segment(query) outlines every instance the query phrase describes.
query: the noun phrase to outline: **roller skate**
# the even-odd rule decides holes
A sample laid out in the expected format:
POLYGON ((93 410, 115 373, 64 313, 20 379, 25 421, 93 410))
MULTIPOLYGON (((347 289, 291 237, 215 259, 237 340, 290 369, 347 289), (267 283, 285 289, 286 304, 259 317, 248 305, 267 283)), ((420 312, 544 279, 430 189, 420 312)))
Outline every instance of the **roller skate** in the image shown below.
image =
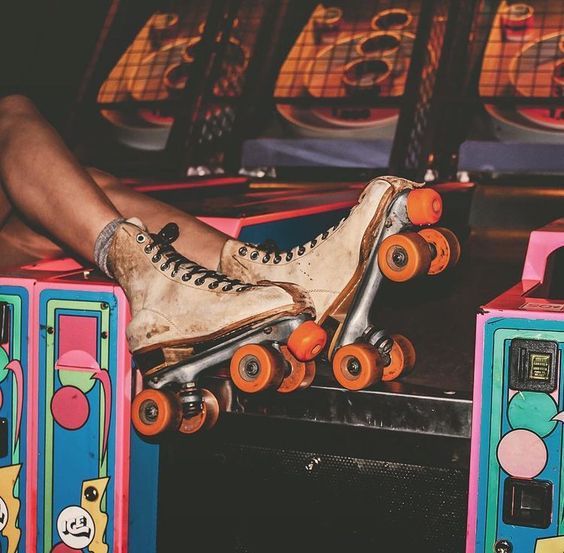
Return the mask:
POLYGON ((369 320, 369 311, 385 277, 400 283, 424 274, 437 275, 457 263, 460 253, 459 241, 449 229, 428 227, 438 222, 442 213, 442 199, 437 192, 404 179, 389 176, 376 178, 368 184, 350 213, 336 225, 307 243, 287 251, 281 251, 272 244, 256 246, 231 240, 225 245, 221 259, 221 270, 232 277, 255 283, 262 279, 292 282, 304 288, 312 297, 318 316, 318 322, 327 329, 334 328, 326 355, 332 366, 335 379, 347 389, 358 390, 366 388, 381 380, 393 380, 411 371, 415 363, 415 349, 406 337, 375 328, 369 320))
POLYGON ((176 252, 171 243, 178 237, 178 227, 173 223, 166 226, 157 234, 148 234, 140 223, 136 224, 130 220, 120 225, 112 242, 109 255, 110 270, 123 288, 129 301, 132 318, 127 330, 128 343, 136 365, 143 375, 144 389, 135 396, 132 407, 132 422, 141 435, 154 436, 172 428, 188 434, 213 426, 219 414, 218 402, 211 392, 198 386, 199 377, 208 369, 228 366, 232 381, 243 391, 253 393, 268 389, 290 392, 309 385, 312 379, 313 359, 323 350, 327 337, 325 331, 314 322, 315 311, 308 294, 295 285, 266 283, 251 285, 197 265, 176 252))

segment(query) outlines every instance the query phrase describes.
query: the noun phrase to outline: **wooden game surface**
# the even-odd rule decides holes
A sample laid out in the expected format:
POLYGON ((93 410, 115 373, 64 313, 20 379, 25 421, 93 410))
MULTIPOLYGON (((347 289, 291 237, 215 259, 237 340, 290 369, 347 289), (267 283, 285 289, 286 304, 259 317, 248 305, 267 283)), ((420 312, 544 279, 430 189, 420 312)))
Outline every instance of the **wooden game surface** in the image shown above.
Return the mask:
POLYGON ((400 98, 404 92, 407 73, 414 43, 418 14, 413 12, 413 3, 393 2, 394 9, 405 9, 409 16, 405 25, 386 29, 378 28, 371 20, 380 11, 376 2, 374 12, 368 15, 365 8, 359 0, 355 0, 342 5, 342 16, 336 28, 319 32, 319 22, 330 7, 318 4, 294 44, 280 70, 274 93, 277 100, 277 110, 292 132, 300 136, 315 137, 368 138, 393 138, 400 110, 393 107, 355 107, 354 97, 349 107, 284 104, 282 98, 299 98, 320 99, 334 98, 342 100, 352 96, 343 83, 344 67, 352 62, 366 60, 383 60, 388 66, 391 76, 374 93, 384 98, 400 98), (397 41, 399 47, 389 52, 363 53, 362 46, 367 39, 373 39, 384 34, 393 36, 397 41))
MULTIPOLYGON (((514 97, 518 103, 518 98, 549 98, 552 93, 552 77, 556 63, 564 60, 564 51, 561 46, 564 35, 561 4, 557 1, 552 2, 545 0, 529 0, 529 4, 533 10, 533 20, 530 29, 509 39, 504 35, 502 20, 508 8, 507 2, 502 2, 495 17, 484 55, 479 85, 480 96, 501 98, 514 97)), ((502 137, 510 140, 524 138, 537 142, 557 142, 564 141, 564 118, 554 117, 554 108, 525 105, 510 107, 489 104, 484 107, 493 119, 498 132, 502 137)))

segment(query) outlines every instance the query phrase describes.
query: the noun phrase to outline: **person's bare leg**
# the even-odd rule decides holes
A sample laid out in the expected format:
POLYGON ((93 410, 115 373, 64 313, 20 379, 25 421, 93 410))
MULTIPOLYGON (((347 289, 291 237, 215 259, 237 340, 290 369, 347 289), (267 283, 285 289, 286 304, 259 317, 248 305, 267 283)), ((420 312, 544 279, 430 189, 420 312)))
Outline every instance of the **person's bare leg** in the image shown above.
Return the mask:
POLYGON ((151 232, 157 232, 169 222, 174 221, 180 227, 180 237, 174 242, 175 249, 188 258, 205 267, 214 270, 218 268, 222 250, 229 237, 223 233, 200 221, 195 217, 172 206, 136 191, 123 184, 114 176, 94 168, 88 168, 87 171, 121 213, 127 218, 135 216, 140 218, 146 225, 151 232))
POLYGON ((12 207, 9 200, 4 192, 0 186, 0 231, 7 220, 9 216, 12 211, 12 207))
MULTIPOLYGON (((108 222, 122 215, 127 218, 135 216, 145 220, 152 231, 156 231, 172 219, 176 219, 183 232, 178 242, 180 251, 187 257, 204 266, 213 269, 217 268, 226 236, 191 216, 162 203, 123 187, 110 175, 97 170, 86 171, 72 155, 56 132, 40 114, 29 99, 19 96, 13 96, 0 99, 0 181, 9 200, 19 213, 32 223, 41 227, 57 242, 63 243, 85 259, 92 260, 94 244, 100 232, 108 222), (88 208, 86 213, 81 206, 88 208), (99 180, 99 187, 94 180, 99 180)), ((6 215, 10 212, 7 206, 6 215)))
POLYGON ((3 188, 12 205, 28 220, 44 229, 58 241, 66 245, 79 255, 93 261, 94 245, 99 234, 108 223, 121 215, 72 155, 56 132, 38 112, 31 101, 22 96, 9 96, 0 100, 0 179, 3 188))

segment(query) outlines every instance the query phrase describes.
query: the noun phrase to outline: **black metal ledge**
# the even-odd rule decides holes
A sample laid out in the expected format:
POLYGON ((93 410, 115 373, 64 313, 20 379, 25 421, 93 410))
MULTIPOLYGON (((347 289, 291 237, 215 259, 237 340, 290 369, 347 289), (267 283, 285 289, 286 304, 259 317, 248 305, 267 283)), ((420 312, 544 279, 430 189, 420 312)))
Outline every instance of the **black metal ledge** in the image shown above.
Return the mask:
POLYGON ((316 384, 305 390, 291 394, 281 394, 270 392, 254 395, 242 393, 229 381, 217 378, 209 380, 209 386, 219 398, 224 412, 239 415, 255 416, 309 422, 325 423, 347 427, 361 427, 367 429, 395 431, 453 438, 470 439, 472 402, 468 395, 461 392, 448 391, 444 392, 435 389, 396 383, 383 384, 377 389, 352 392, 329 384, 316 384))

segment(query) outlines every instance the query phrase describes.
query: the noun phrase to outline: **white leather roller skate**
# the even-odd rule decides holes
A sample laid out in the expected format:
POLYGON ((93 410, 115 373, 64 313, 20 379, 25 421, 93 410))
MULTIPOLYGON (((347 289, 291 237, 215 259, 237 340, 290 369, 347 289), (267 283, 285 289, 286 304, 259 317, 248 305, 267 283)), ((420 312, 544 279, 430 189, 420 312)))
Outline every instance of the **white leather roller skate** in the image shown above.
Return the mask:
POLYGON ((115 277, 124 289, 130 304, 131 318, 127 331, 128 342, 136 364, 144 376, 145 389, 135 397, 133 404, 133 422, 138 431, 145 435, 156 435, 172 427, 189 434, 215 423, 218 411, 217 402, 210 392, 198 388, 198 378, 205 370, 229 365, 232 380, 241 390, 252 393, 271 388, 286 392, 308 385, 313 380, 311 362, 325 346, 326 332, 314 322, 315 310, 307 293, 295 285, 266 283, 258 285, 251 285, 197 265, 176 252, 172 245, 178 234, 178 227, 173 223, 168 225, 158 234, 150 234, 141 226, 129 221, 120 225, 112 242, 109 255, 109 265, 115 277))
POLYGON ((382 329, 375 329, 367 316, 384 277, 397 281, 405 281, 423 274, 437 274, 456 263, 461 252, 455 234, 447 229, 431 228, 418 229, 438 222, 442 213, 442 201, 438 192, 401 178, 387 176, 374 179, 367 185, 350 214, 333 227, 305 244, 286 251, 229 240, 222 251, 220 269, 232 277, 255 283, 263 279, 296 283, 307 290, 313 300, 320 324, 324 325, 332 318, 339 326, 334 333, 327 354, 332 363, 334 375, 343 386, 350 389, 363 389, 382 379, 392 380, 412 369, 415 362, 415 351, 408 339, 400 335, 390 335, 382 329))

